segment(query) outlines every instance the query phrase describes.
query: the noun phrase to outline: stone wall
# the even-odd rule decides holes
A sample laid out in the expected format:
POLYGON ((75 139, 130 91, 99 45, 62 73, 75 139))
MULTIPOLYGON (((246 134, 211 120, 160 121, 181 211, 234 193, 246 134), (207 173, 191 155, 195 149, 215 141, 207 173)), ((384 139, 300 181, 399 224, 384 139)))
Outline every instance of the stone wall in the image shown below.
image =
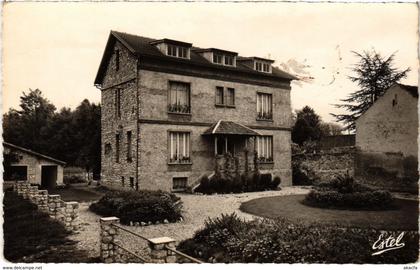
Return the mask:
POLYGON ((300 164, 299 166, 302 171, 306 173, 308 177, 316 182, 328 181, 332 179, 338 175, 342 175, 348 173, 351 175, 354 175, 354 163, 356 151, 355 147, 341 147, 337 148, 333 148, 328 150, 322 150, 311 153, 295 154, 292 158, 294 163, 300 164))
POLYGON ((73 231, 77 230, 78 226, 78 202, 68 202, 62 201, 60 195, 48 195, 48 190, 38 190, 38 186, 32 186, 28 183, 22 182, 16 182, 13 186, 13 191, 15 192, 24 199, 26 199, 37 206, 39 211, 49 214, 51 218, 56 220, 63 224, 67 229, 73 231))

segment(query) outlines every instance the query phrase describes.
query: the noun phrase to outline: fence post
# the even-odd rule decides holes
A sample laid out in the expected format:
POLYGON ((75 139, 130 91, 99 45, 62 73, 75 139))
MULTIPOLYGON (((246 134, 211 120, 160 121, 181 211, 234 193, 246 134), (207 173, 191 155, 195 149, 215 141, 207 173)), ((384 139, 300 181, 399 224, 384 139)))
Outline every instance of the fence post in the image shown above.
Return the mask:
POLYGON ((104 218, 100 218, 100 257, 103 263, 111 263, 116 262, 116 258, 118 254, 117 246, 113 243, 116 239, 118 232, 117 228, 113 227, 112 224, 119 224, 119 218, 115 217, 108 217, 104 218))
POLYGON ((171 238, 167 237, 158 237, 160 238, 156 238, 150 239, 148 240, 149 246, 151 249, 151 255, 152 263, 174 263, 176 262, 176 258, 175 254, 171 251, 166 249, 165 247, 166 245, 172 248, 175 248, 175 240, 171 238))
POLYGON ((61 196, 59 195, 48 195, 48 204, 50 217, 54 219, 58 219, 58 211, 61 206, 61 196))

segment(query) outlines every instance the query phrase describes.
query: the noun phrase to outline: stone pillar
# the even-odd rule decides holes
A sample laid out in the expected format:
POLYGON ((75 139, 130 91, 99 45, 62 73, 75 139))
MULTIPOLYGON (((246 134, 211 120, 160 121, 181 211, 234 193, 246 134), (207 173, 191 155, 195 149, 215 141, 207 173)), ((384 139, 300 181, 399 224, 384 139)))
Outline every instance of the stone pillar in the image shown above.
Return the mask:
POLYGON ((118 255, 118 247, 114 244, 119 231, 112 224, 119 224, 119 218, 115 217, 100 218, 100 257, 102 262, 107 263, 111 263, 116 262, 116 258, 118 255))
POLYGON ((54 219, 59 219, 59 211, 61 207, 61 196, 59 195, 48 195, 48 205, 50 217, 54 219))
POLYGON ((38 209, 43 212, 48 212, 48 191, 46 190, 39 190, 38 193, 36 200, 37 201, 38 209))
POLYGON ((28 198, 31 202, 35 204, 36 202, 36 197, 38 194, 38 186, 29 186, 28 194, 28 198))
POLYGON ((77 224, 76 220, 78 216, 77 210, 78 212, 78 202, 65 202, 64 205, 64 223, 67 228, 71 230, 76 230, 77 228, 77 224))
POLYGON ((165 246, 168 246, 172 248, 175 248, 175 240, 171 238, 167 237, 158 237, 160 238, 156 238, 150 239, 148 240, 149 246, 151 250, 151 255, 150 255, 152 260, 151 263, 176 263, 176 254, 173 252, 165 248, 165 246))

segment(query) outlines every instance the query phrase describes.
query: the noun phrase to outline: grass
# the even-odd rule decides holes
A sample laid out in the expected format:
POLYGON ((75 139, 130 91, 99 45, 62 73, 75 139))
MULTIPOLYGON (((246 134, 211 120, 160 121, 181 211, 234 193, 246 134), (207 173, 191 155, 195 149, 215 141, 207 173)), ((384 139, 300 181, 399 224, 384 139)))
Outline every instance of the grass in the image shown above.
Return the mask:
POLYGON ((6 259, 12 262, 24 262, 29 263, 33 262, 54 263, 61 263, 65 262, 78 263, 96 262, 97 259, 87 257, 85 251, 77 249, 75 241, 68 239, 70 232, 66 230, 64 226, 58 222, 51 219, 48 214, 37 211, 36 206, 28 201, 24 200, 11 191, 7 191, 4 195, 4 255, 6 259))
POLYGON ((102 197, 105 192, 102 192, 93 188, 87 187, 67 187, 69 188, 65 188, 49 190, 49 194, 56 194, 61 195, 62 200, 67 201, 88 202, 98 200, 102 197))
POLYGON ((240 208, 243 211, 258 216, 269 218, 276 218, 283 217, 296 222, 310 223, 317 222, 322 224, 335 225, 335 224, 346 227, 368 228, 388 230, 418 230, 418 201, 397 199, 396 200, 397 209, 380 211, 368 211, 325 209, 312 207, 302 204, 306 195, 292 195, 290 196, 283 196, 269 197, 256 199, 243 203, 240 208))

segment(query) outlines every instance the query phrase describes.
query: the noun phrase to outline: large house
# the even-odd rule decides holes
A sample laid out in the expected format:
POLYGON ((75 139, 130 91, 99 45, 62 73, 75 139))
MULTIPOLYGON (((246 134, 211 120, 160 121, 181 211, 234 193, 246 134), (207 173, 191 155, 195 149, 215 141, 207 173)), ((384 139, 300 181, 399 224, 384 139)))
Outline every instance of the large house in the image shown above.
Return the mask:
POLYGON ((409 190, 417 192, 418 170, 418 132, 419 128, 418 107, 418 87, 399 84, 394 84, 363 114, 356 120, 356 146, 358 150, 355 172, 357 177, 369 184, 397 190, 409 190))
POLYGON ((281 177, 283 187, 291 184, 291 104, 290 99, 291 81, 297 78, 273 66, 273 60, 257 57, 240 57, 237 52, 214 48, 198 48, 187 42, 168 39, 153 39, 119 32, 111 31, 106 46, 94 84, 101 90, 102 102, 102 164, 101 179, 108 184, 138 189, 160 189, 170 191, 180 190, 193 185, 204 175, 211 176, 214 172, 216 164, 222 164, 227 152, 238 158, 239 168, 244 169, 246 156, 250 165, 256 152, 260 171, 281 177))

